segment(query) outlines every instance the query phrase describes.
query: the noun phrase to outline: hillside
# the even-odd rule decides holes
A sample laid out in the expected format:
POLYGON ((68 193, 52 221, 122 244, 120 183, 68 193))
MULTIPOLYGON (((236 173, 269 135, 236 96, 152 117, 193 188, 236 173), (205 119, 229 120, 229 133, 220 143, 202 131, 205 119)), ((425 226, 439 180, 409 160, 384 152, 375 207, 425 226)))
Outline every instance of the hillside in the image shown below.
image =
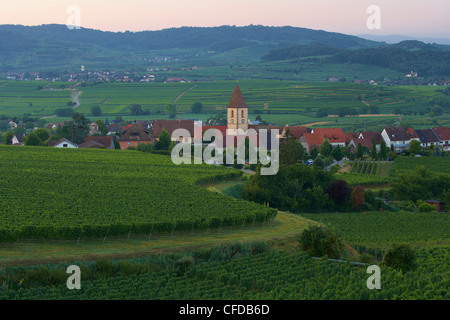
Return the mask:
POLYGON ((271 51, 260 58, 264 61, 295 60, 292 63, 299 63, 296 59, 309 57, 309 59, 300 61, 301 62, 319 62, 327 64, 360 64, 385 68, 404 73, 409 73, 412 69, 422 77, 446 77, 450 75, 450 51, 444 46, 433 44, 428 44, 418 41, 403 41, 392 45, 373 48, 347 49, 314 44, 294 46, 271 51))
POLYGON ((330 46, 342 48, 367 48, 379 46, 380 43, 348 35, 317 30, 291 27, 269 27, 252 25, 243 27, 229 26, 212 27, 208 28, 192 27, 173 28, 156 31, 130 32, 107 32, 85 28, 70 30, 64 25, 57 24, 28 27, 19 25, 0 25, 0 71, 27 70, 27 68, 40 69, 65 69, 83 64, 101 67, 117 68, 142 66, 146 64, 148 60, 159 55, 169 56, 179 60, 194 59, 203 55, 208 59, 222 53, 237 50, 235 61, 241 61, 256 60, 262 55, 273 49, 294 45, 312 43, 319 43, 330 46), (238 51, 245 48, 245 52, 238 51), (252 54, 248 55, 249 50, 252 54))

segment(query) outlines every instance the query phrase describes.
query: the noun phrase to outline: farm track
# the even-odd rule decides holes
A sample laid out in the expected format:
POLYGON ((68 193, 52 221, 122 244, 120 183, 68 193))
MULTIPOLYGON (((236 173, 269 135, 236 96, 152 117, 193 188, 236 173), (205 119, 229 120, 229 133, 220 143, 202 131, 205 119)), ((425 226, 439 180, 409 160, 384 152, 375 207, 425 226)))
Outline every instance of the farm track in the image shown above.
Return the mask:
POLYGON ((0 244, 0 266, 19 265, 33 265, 47 263, 70 262, 88 260, 129 258, 171 252, 179 252, 228 242, 287 239, 297 235, 308 226, 317 223, 296 215, 280 212, 273 223, 267 223, 263 226, 247 227, 234 227, 226 231, 212 230, 200 232, 195 234, 185 233, 175 233, 173 237, 169 235, 155 235, 149 240, 148 235, 128 239, 100 240, 82 240, 77 244, 77 240, 67 241, 23 241, 15 243, 0 244))
POLYGON ((171 102, 175 104, 176 103, 182 98, 184 94, 198 86, 198 84, 196 84, 191 87, 185 90, 178 95, 178 96, 171 102))

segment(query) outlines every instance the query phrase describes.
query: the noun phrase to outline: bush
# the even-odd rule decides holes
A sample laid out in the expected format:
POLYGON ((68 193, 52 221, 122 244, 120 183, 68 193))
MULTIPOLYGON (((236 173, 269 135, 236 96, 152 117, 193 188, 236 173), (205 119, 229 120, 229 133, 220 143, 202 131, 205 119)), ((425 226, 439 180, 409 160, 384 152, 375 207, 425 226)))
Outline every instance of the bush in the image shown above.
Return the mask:
POLYGON ((431 212, 436 211, 436 207, 421 200, 418 200, 416 203, 417 209, 418 207, 419 212, 431 212))
POLYGON ((407 245, 394 245, 386 254, 384 257, 384 263, 389 267, 406 272, 412 270, 416 268, 416 255, 413 249, 407 245))
POLYGON ((327 229, 323 227, 317 226, 310 226, 307 230, 303 231, 299 238, 300 245, 302 249, 312 256, 321 257, 326 256, 329 258, 339 259, 343 255, 344 251, 344 244, 342 240, 336 231, 327 229))

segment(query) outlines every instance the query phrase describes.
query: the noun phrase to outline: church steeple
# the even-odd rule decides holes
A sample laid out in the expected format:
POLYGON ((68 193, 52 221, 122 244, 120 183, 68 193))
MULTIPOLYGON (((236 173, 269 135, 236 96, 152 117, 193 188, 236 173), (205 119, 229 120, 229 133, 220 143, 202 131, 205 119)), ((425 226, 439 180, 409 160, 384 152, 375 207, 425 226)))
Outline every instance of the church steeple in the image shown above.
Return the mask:
POLYGON ((240 90, 239 85, 236 85, 234 92, 227 107, 227 124, 228 134, 234 135, 237 129, 242 129, 245 133, 248 129, 248 107, 240 90))
POLYGON ((239 87, 239 85, 236 85, 234 92, 230 101, 227 107, 228 108, 247 108, 248 110, 248 107, 246 103, 239 87))

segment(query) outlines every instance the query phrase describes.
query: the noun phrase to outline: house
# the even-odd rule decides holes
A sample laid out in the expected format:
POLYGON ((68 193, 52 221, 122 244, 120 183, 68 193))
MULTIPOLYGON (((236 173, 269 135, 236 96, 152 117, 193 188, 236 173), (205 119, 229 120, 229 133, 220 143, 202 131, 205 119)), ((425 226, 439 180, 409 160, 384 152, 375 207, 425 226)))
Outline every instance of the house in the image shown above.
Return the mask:
POLYGON ((112 124, 107 126, 108 131, 108 135, 115 135, 122 132, 122 127, 116 123, 112 123, 112 124))
POLYGON ((331 145, 344 147, 345 145, 346 138, 341 128, 319 128, 315 129, 312 129, 311 133, 319 135, 322 139, 322 141, 326 139, 328 139, 331 144, 331 145))
POLYGON ((146 143, 154 143, 155 139, 150 133, 150 131, 142 126, 139 122, 135 122, 130 128, 123 132, 123 136, 119 138, 119 142, 121 150, 126 150, 131 146, 136 148, 139 144, 146 143))
POLYGON ((99 125, 95 122, 91 122, 89 125, 89 135, 91 136, 95 134, 100 134, 99 125))
POLYGON ((438 145, 445 151, 450 152, 450 128, 446 127, 438 127, 434 128, 431 128, 439 139, 439 141, 438 145))
POLYGON ((25 134, 15 134, 12 138, 11 140, 12 144, 12 145, 16 145, 19 146, 23 145, 23 140, 25 136, 25 134))
POLYGON ((421 141, 413 128, 403 127, 387 127, 389 128, 384 128, 381 134, 387 146, 389 147, 393 146, 394 150, 398 153, 400 153, 408 149, 409 149, 409 143, 413 140, 421 141))
POLYGON ((18 125, 15 121, 11 120, 9 120, 8 124, 12 130, 13 129, 14 129, 18 127, 18 125))
POLYGON ((369 148, 372 151, 373 140, 375 139, 375 147, 378 153, 379 150, 380 152, 381 141, 383 138, 379 132, 373 131, 364 131, 359 133, 358 133, 355 138, 351 139, 351 140, 348 144, 348 146, 352 149, 356 149, 358 148, 358 144, 361 143, 361 146, 369 148))
POLYGON ((152 134, 155 139, 158 140, 162 130, 168 131, 169 135, 172 137, 173 132, 178 129, 186 129, 189 133, 190 137, 185 137, 183 142, 180 137, 171 139, 174 141, 189 143, 193 143, 195 122, 194 120, 152 120, 152 134))
POLYGON ((78 145, 68 140, 63 138, 64 139, 56 140, 49 140, 48 142, 48 146, 58 148, 78 148, 78 145))
POLYGON ((435 133, 432 129, 422 129, 420 130, 415 130, 420 140, 422 148, 423 147, 435 146, 439 144, 439 139, 435 133))
POLYGON ((416 78, 418 77, 418 73, 413 71, 409 72, 411 73, 406 74, 406 77, 413 78, 411 77, 416 78))
POLYGON ((116 137, 112 136, 88 136, 85 142, 79 145, 79 148, 84 148, 103 149, 115 149, 114 138, 116 137))

